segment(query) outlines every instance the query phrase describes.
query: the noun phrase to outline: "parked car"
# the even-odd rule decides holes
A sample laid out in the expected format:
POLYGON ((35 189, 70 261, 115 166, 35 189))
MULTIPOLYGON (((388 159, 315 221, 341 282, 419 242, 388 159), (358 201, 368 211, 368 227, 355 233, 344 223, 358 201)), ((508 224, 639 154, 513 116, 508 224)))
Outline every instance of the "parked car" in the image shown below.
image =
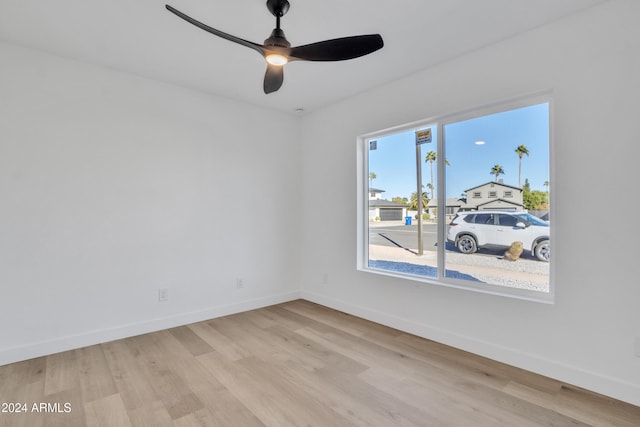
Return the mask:
POLYGON ((448 226, 447 233, 447 240, 455 245, 460 252, 467 254, 475 253, 479 248, 494 248, 498 249, 507 248, 515 241, 522 241, 524 249, 530 250, 532 255, 541 261, 548 262, 550 258, 550 231, 549 223, 526 212, 514 211, 471 211, 457 213, 448 226))

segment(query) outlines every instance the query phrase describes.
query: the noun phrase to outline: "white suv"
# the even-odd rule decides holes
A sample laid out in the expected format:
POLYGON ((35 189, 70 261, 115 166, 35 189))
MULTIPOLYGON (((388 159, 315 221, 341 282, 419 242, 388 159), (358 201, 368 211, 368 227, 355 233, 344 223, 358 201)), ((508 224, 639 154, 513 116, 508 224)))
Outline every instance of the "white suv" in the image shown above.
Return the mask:
POLYGON ((512 211, 473 211, 457 213, 448 226, 447 233, 447 240, 455 245, 460 252, 467 254, 475 253, 479 248, 507 248, 515 241, 522 241, 524 249, 531 250, 531 254, 541 261, 549 262, 550 258, 550 231, 549 223, 538 218, 526 212, 512 211))

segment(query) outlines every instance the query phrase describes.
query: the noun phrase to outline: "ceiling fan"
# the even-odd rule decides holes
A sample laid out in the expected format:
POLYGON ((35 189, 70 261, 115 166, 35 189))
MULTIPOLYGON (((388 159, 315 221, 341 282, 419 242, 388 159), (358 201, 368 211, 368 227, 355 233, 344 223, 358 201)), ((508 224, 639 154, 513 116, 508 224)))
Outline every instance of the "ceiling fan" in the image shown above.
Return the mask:
POLYGON ((263 56, 268 63, 263 86, 265 94, 277 91, 283 83, 283 66, 288 62, 297 60, 312 61, 338 61, 351 59, 363 56, 373 52, 383 47, 382 37, 378 34, 360 35, 327 40, 295 47, 291 47, 280 26, 280 18, 286 14, 289 9, 290 5, 288 0, 268 0, 266 4, 268 9, 276 18, 276 27, 262 45, 251 42, 215 29, 188 16, 167 4, 166 9, 188 22, 212 34, 255 50, 263 56))

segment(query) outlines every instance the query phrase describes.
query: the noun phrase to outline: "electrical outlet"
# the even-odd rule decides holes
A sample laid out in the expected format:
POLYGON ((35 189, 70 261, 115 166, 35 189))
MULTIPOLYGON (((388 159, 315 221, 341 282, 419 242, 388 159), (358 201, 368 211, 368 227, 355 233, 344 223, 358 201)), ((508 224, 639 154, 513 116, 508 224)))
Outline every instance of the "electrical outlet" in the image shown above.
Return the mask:
POLYGON ((634 352, 635 356, 640 357, 640 336, 636 336, 638 337, 635 337, 635 343, 634 348, 635 346, 634 352))
POLYGON ((328 272, 327 274, 326 272, 322 274, 322 284, 327 284, 329 283, 329 279, 328 272))
POLYGON ((167 288, 160 288, 158 291, 158 301, 160 302, 164 302, 168 301, 169 297, 168 290, 167 288))
POLYGON ((241 289, 244 288, 244 279, 240 278, 237 278, 236 281, 236 287, 237 289, 241 289))

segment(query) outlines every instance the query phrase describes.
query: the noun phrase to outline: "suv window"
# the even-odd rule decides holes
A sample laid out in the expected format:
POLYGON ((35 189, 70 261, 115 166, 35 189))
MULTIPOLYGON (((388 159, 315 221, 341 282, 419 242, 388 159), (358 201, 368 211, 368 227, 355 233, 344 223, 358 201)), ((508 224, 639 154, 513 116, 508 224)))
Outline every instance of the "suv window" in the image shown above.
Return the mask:
POLYGON ((493 225, 494 221, 493 218, 493 214, 476 214, 475 219, 473 222, 477 224, 488 224, 493 225))
POLYGON ((549 224, 541 219, 528 213, 522 213, 524 214, 518 214, 519 219, 527 224, 541 226, 549 226, 549 224))
POLYGON ((499 214, 498 216, 499 224, 503 226, 515 227, 518 221, 519 220, 515 217, 507 214, 499 214))

